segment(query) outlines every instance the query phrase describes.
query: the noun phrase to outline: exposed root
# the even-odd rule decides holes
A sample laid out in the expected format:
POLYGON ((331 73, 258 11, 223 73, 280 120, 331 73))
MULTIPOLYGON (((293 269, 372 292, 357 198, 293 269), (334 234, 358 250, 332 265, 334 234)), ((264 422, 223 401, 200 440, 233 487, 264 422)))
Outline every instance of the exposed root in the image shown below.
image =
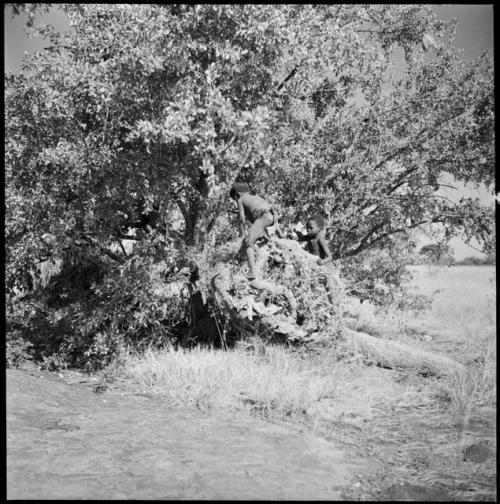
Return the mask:
POLYGON ((465 367, 458 363, 444 356, 409 346, 403 343, 379 338, 343 327, 342 334, 349 348, 354 350, 362 354, 366 362, 372 363, 382 367, 394 369, 413 369, 416 373, 424 375, 443 376, 466 372, 465 367))

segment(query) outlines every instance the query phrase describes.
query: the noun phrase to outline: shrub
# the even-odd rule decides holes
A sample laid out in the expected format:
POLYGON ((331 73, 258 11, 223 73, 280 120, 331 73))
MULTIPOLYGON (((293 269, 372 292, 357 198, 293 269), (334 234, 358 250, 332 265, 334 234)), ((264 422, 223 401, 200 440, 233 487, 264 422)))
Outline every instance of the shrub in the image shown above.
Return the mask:
POLYGON ((176 340, 189 323, 189 275, 178 274, 185 261, 180 255, 172 254, 161 260, 156 255, 158 250, 144 250, 136 257, 122 265, 106 260, 84 255, 64 259, 62 266, 36 286, 31 293, 20 298, 11 298, 7 310, 7 337, 12 352, 21 352, 22 344, 32 349, 32 356, 35 360, 52 363, 49 367, 68 365, 84 367, 90 370, 98 369, 107 364, 127 346, 139 348, 151 345, 161 347, 168 340, 176 340))
POLYGON ((6 363, 7 367, 17 367, 24 361, 33 359, 30 349, 33 345, 33 344, 23 338, 19 331, 12 331, 6 339, 6 363))
POLYGON ((385 305, 399 301, 408 295, 402 285, 412 276, 405 266, 412 262, 412 248, 401 244, 401 246, 384 249, 378 249, 365 251, 355 256, 342 260, 342 275, 347 287, 347 294, 354 295, 363 301, 367 300, 378 305, 385 305))
POLYGON ((472 265, 476 266, 489 265, 494 265, 495 263, 494 258, 490 257, 480 258, 482 257, 474 256, 468 256, 463 259, 455 263, 458 265, 472 265))

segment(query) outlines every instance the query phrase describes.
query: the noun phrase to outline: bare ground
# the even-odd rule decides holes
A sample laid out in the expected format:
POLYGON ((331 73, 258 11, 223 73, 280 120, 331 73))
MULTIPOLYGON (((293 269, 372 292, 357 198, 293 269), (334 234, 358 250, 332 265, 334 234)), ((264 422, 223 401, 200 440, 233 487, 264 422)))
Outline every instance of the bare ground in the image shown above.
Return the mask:
POLYGON ((78 383, 84 375, 65 373, 62 380, 57 373, 36 370, 7 370, 7 426, 8 432, 7 487, 9 499, 186 499, 359 500, 496 501, 496 410, 492 408, 471 408, 462 411, 439 408, 432 396, 432 382, 415 375, 352 363, 339 370, 339 395, 325 400, 327 412, 319 422, 306 412, 302 418, 291 418, 289 424, 274 424, 257 419, 260 410, 250 408, 253 417, 243 412, 206 412, 169 406, 161 396, 141 393, 137 388, 111 385, 101 393, 96 379, 78 383))
MULTIPOLYGON (((387 500, 440 501, 496 501, 496 401, 485 401, 480 408, 466 403, 462 408, 453 408, 435 396, 440 387, 438 379, 420 377, 416 373, 368 367, 355 360, 330 369, 338 383, 338 392, 317 405, 321 414, 308 411, 284 424, 282 418, 273 419, 269 411, 262 413, 258 403, 245 402, 239 414, 220 411, 216 415, 169 406, 161 395, 141 395, 142 388, 132 383, 108 383, 104 394, 95 394, 98 377, 85 378, 86 384, 77 383, 83 376, 64 371, 65 383, 54 374, 33 369, 31 373, 8 370, 8 498, 158 498, 203 499, 227 498, 387 500), (248 417, 263 415, 278 425, 248 417)), ((438 285, 443 292, 430 318, 402 332, 398 319, 386 321, 385 326, 394 326, 395 337, 429 350, 443 353, 464 363, 473 362, 480 346, 476 338, 488 333, 488 310, 481 311, 478 295, 487 291, 484 287, 464 292, 465 301, 452 296, 465 290, 458 285, 446 290, 445 278, 426 279, 430 293, 438 285)))
POLYGON ((382 466, 377 459, 356 455, 332 442, 293 428, 264 422, 244 415, 224 416, 171 407, 158 397, 136 394, 114 393, 94 393, 90 384, 66 383, 54 373, 8 369, 7 377, 7 499, 230 499, 337 500, 356 475, 360 478, 382 466))

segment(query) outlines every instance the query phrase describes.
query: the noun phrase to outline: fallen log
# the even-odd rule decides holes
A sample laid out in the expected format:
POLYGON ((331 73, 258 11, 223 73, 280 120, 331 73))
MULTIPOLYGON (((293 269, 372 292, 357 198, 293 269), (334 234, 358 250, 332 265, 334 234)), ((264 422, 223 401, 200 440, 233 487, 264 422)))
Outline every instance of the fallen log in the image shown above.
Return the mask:
POLYGON ((395 341, 376 337, 357 330, 349 313, 342 283, 333 263, 326 267, 317 265, 317 258, 305 251, 297 241, 282 238, 270 237, 260 242, 256 248, 256 261, 260 279, 250 280, 244 276, 247 261, 241 251, 241 240, 230 242, 220 247, 212 257, 202 276, 206 299, 214 299, 232 331, 237 334, 237 340, 251 340, 257 337, 269 342, 305 345, 312 347, 335 346, 343 345, 350 351, 360 354, 366 363, 388 368, 412 370, 421 375, 443 376, 464 372, 464 367, 448 358, 395 341), (343 315, 347 316, 344 322, 343 315))
MULTIPOLYGON (((269 237, 261 241, 256 247, 256 264, 259 274, 257 279, 250 281, 241 273, 246 270, 246 260, 238 247, 238 242, 231 242, 220 248, 212 259, 211 277, 205 278, 205 284, 210 286, 206 296, 215 298, 224 311, 229 314, 231 325, 246 336, 250 334, 261 334, 272 341, 286 341, 290 343, 305 342, 315 338, 321 333, 329 333, 333 339, 336 332, 334 327, 339 318, 340 311, 339 304, 343 289, 338 276, 338 272, 333 263, 326 267, 317 264, 318 258, 305 251, 297 241, 273 237, 269 237), (218 273, 213 275, 214 268, 218 273)), ((320 338, 323 342, 325 334, 320 338)))
POLYGON ((292 293, 284 287, 268 281, 258 280, 247 282, 245 278, 240 276, 231 278, 231 274, 227 271, 218 273, 211 281, 214 297, 229 319, 230 325, 244 337, 252 337, 257 333, 271 341, 280 343, 297 341, 306 337, 308 333, 300 328, 296 321, 296 300, 292 293), (270 296, 275 302, 266 302, 270 296))
POLYGON ((342 334, 345 343, 350 350, 356 351, 363 355, 365 362, 392 369, 401 369, 412 370, 419 374, 429 376, 429 375, 441 377, 466 372, 466 368, 462 365, 444 356, 420 349, 398 342, 374 337, 362 332, 354 331, 346 327, 342 327, 342 334))

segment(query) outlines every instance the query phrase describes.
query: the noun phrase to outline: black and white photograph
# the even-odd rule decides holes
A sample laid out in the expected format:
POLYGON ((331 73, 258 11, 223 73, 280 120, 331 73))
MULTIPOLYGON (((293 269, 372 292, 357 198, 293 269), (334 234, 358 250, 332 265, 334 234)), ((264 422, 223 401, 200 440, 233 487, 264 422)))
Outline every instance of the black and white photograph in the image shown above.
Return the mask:
POLYGON ((4 8, 4 246, 6 402, 6 500, 188 500, 496 502, 496 214, 500 191, 495 181, 494 4, 303 4, 5 3, 4 8))

